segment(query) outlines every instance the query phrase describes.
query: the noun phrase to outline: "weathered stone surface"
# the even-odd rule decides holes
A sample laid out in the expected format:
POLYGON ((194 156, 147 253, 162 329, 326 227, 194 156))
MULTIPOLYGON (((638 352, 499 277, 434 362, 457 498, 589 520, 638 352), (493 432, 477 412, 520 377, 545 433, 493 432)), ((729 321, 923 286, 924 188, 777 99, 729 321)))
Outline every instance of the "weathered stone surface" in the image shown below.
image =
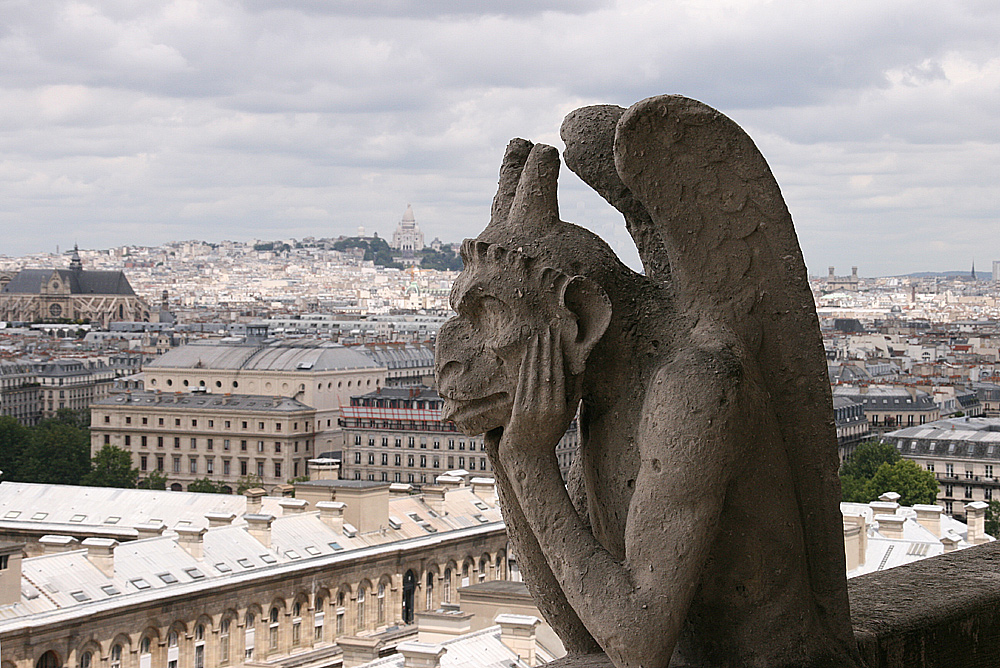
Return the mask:
POLYGON ((466 434, 485 433, 507 524, 527 583, 541 610, 571 652, 592 653, 599 644, 618 668, 664 668, 668 665, 853 666, 857 658, 849 624, 831 401, 822 344, 800 250, 782 196, 763 158, 743 131, 721 113, 689 99, 663 95, 625 110, 607 106, 576 111, 562 124, 569 165, 624 214, 647 274, 631 272, 594 234, 559 219, 557 196, 558 152, 551 147, 514 139, 504 158, 489 226, 462 247, 465 269, 453 287, 452 304, 458 314, 438 335, 438 383, 448 414, 466 434), (568 494, 558 471, 553 448, 580 407, 582 444, 568 494))

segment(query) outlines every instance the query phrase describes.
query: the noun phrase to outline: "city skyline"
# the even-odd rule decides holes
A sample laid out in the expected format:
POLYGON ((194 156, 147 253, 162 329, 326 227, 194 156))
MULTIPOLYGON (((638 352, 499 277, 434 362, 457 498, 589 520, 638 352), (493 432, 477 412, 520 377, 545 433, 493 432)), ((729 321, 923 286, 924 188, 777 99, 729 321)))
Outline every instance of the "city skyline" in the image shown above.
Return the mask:
MULTIPOLYGON (((739 122, 758 144, 783 188, 811 275, 858 265, 865 276, 965 269, 974 261, 984 274, 999 256, 995 159, 1000 137, 995 111, 1000 93, 1000 8, 972 0, 951 5, 732 1, 703 6, 696 2, 466 2, 326 3, 292 0, 266 4, 13 2, 1 9, 0 55, 7 66, 0 73, 1 227, 12 230, 0 253, 15 256, 61 248, 158 245, 174 239, 235 240, 352 236, 360 225, 387 238, 410 202, 426 237, 452 241, 477 234, 486 222, 503 148, 512 136, 562 146, 557 130, 564 113, 588 103, 630 104, 651 94, 678 93, 703 100, 739 122)), ((562 217, 599 232, 631 266, 636 266, 634 250, 619 216, 564 168, 561 178, 562 217)))

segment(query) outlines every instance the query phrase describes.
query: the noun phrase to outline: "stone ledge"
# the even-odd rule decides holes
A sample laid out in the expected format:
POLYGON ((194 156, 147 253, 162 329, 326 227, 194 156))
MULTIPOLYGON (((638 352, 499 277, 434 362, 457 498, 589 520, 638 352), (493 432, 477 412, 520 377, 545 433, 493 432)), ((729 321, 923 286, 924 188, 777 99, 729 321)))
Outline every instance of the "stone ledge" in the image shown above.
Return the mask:
MULTIPOLYGON (((855 635, 865 668, 974 668, 1000 665, 1000 541, 917 561, 911 564, 854 578, 848 581, 855 635)), ((553 668, 614 668, 609 659, 602 654, 566 657, 547 665, 553 668)))

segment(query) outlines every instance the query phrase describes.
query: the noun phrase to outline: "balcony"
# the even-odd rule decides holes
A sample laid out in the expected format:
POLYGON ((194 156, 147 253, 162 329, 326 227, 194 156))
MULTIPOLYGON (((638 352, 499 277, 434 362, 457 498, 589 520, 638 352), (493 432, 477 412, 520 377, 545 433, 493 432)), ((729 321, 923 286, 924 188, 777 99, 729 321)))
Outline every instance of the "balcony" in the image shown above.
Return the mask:
MULTIPOLYGON (((864 668, 975 668, 998 665, 1000 648, 1000 541, 926 559, 903 566, 854 578, 848 581, 855 637, 864 668)), ((565 657, 547 665, 553 668, 614 668, 604 655, 565 657)))

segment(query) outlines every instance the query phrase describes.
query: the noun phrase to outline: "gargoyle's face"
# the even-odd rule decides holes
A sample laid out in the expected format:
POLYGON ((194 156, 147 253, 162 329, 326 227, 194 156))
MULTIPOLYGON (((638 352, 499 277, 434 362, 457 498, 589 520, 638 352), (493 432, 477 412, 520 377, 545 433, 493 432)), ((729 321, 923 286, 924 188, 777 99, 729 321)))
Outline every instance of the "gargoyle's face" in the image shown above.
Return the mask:
POLYGON ((551 321, 559 307, 555 295, 537 295, 537 291, 527 287, 527 278, 503 273, 497 266, 468 265, 452 287, 451 305, 458 315, 445 322, 437 336, 436 371, 439 392, 445 400, 443 418, 454 421, 461 432, 471 435, 480 434, 506 425, 510 418, 514 394, 530 337, 551 321))

